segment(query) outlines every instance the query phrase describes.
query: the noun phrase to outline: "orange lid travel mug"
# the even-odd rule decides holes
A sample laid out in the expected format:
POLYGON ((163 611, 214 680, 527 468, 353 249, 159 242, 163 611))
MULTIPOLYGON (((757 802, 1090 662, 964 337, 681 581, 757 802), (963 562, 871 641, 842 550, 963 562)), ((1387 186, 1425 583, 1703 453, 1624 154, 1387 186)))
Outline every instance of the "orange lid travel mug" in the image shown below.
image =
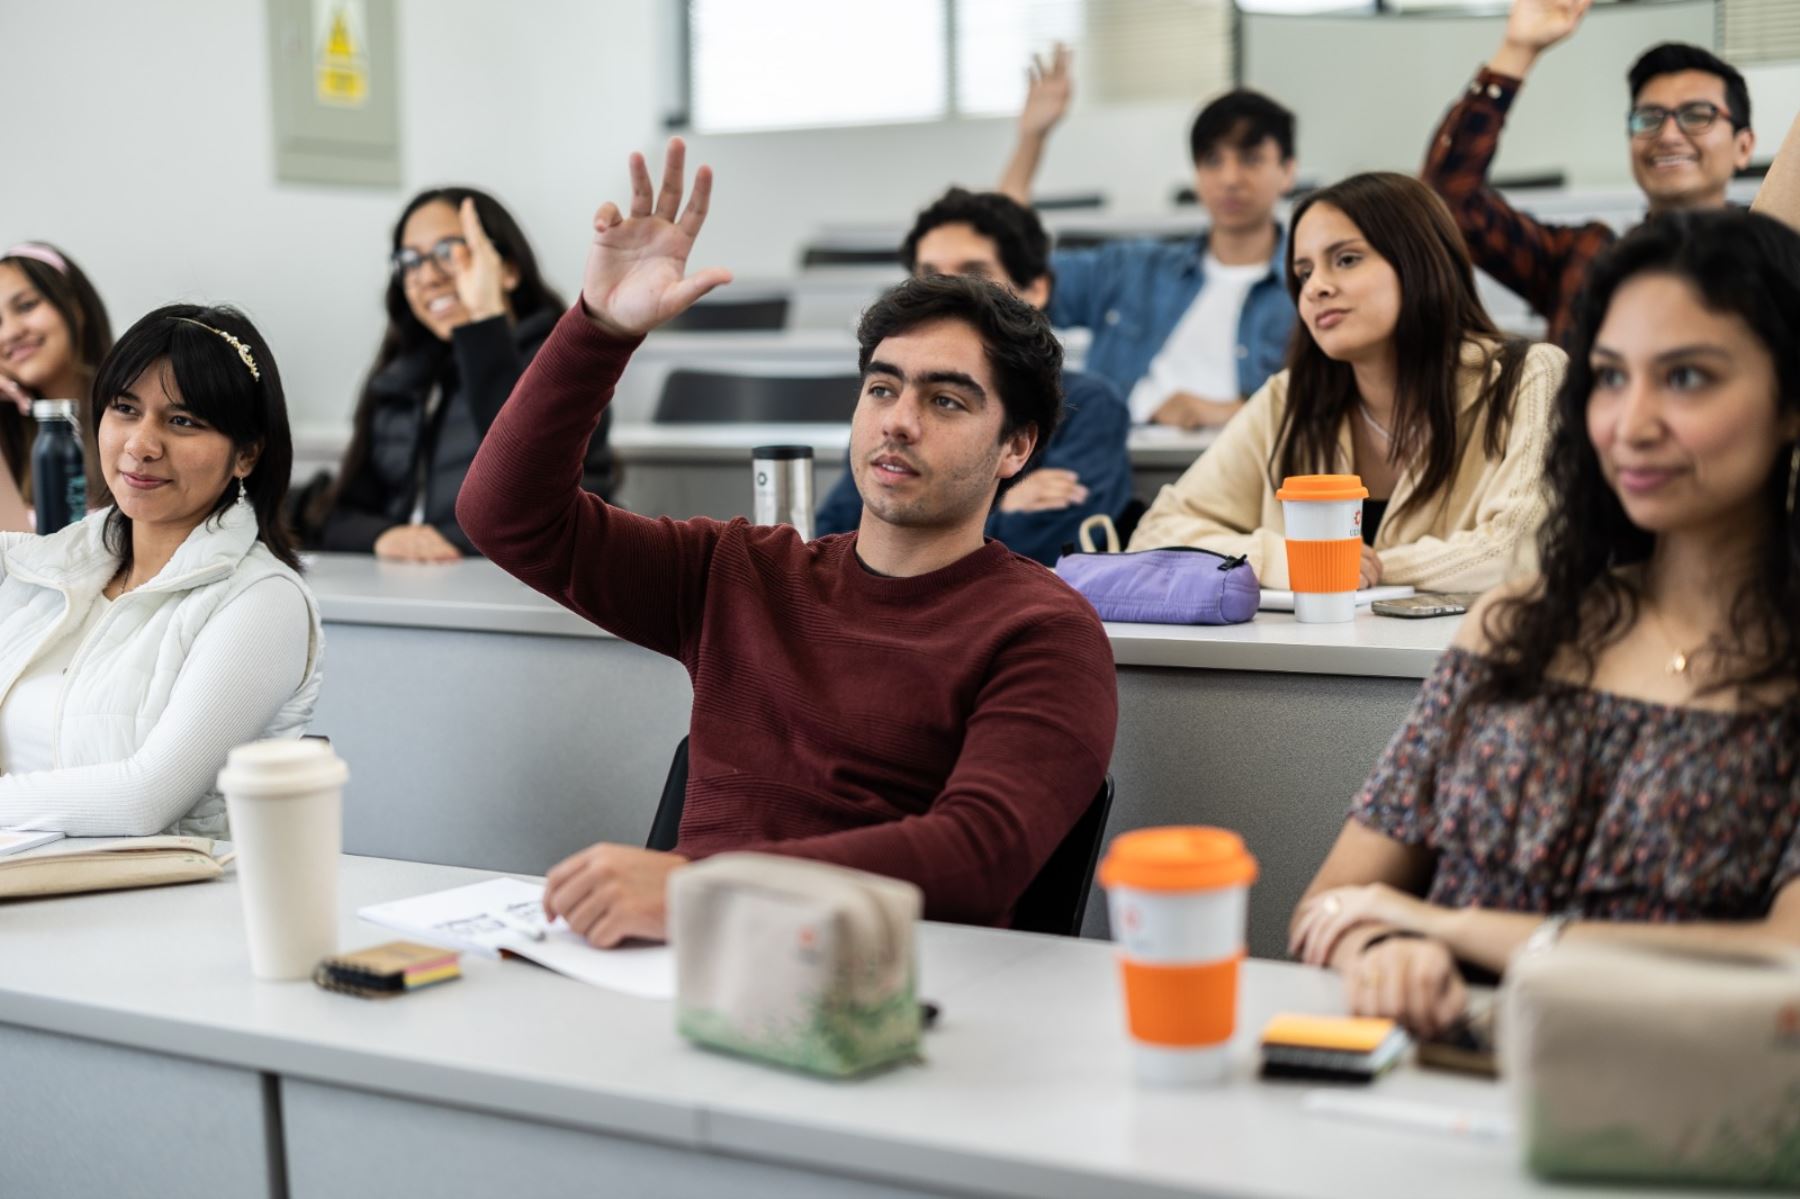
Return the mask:
POLYGON ((1237 834, 1217 828, 1181 826, 1144 829, 1122 834, 1113 841, 1099 871, 1121 967, 1136 1074, 1140 1082, 1159 1086, 1219 1082, 1229 1074, 1229 1045, 1236 1026, 1239 964, 1245 953, 1248 891, 1258 867, 1237 834))
POLYGON ((1362 549, 1362 502, 1369 494, 1358 475, 1312 475, 1287 477, 1276 495, 1283 505, 1290 585, 1294 594, 1296 620, 1311 623, 1341 623, 1353 620, 1362 549))

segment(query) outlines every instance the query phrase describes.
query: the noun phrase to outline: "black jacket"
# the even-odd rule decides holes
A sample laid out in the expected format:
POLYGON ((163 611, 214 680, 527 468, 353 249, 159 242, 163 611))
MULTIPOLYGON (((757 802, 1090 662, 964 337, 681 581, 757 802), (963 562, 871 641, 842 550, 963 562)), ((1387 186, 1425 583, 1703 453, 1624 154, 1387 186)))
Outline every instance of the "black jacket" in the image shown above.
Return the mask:
MULTIPOLYGON (((523 372, 561 314, 544 310, 511 324, 501 316, 455 328, 447 350, 438 342, 394 360, 370 382, 376 405, 370 424, 366 457, 354 476, 343 480, 321 535, 321 548, 330 551, 370 552, 383 531, 410 522, 423 482, 423 519, 466 553, 478 553, 456 522, 456 497, 481 442, 523 372), (435 387, 441 388, 441 398, 428 420, 426 408, 435 387)), ((614 462, 606 442, 610 421, 604 418, 589 444, 583 487, 609 499, 614 485, 614 462)))

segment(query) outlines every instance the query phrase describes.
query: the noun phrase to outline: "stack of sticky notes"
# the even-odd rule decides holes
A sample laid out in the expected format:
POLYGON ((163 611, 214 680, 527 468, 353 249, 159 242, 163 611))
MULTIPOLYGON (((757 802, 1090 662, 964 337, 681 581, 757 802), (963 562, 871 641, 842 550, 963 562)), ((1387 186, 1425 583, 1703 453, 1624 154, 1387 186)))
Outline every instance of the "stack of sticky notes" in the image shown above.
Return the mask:
POLYGON ((1274 1017, 1262 1032, 1263 1076, 1370 1082, 1399 1060, 1411 1041, 1407 1034, 1391 1019, 1282 1014, 1274 1017))
POLYGON ((313 979, 320 987, 366 998, 384 998, 407 993, 460 977, 459 953, 439 947, 404 941, 393 941, 345 955, 323 959, 315 969, 313 979))

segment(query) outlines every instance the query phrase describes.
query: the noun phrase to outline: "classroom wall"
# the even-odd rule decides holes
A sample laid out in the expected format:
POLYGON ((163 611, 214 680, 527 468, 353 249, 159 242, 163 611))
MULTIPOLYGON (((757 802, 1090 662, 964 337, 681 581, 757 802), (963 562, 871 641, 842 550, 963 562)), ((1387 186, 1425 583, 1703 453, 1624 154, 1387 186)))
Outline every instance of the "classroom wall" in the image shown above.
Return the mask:
MULTIPOLYGON (((150 6, 133 0, 59 0, 52 4, 0 3, 11 108, 6 179, 0 194, 0 240, 39 237, 60 242, 93 274, 120 328, 154 305, 176 298, 239 302, 253 314, 276 346, 298 428, 320 436, 341 431, 380 331, 388 229, 405 198, 424 184, 465 180, 493 187, 521 217, 553 282, 570 293, 578 285, 589 217, 598 200, 623 197, 623 157, 660 142, 673 56, 669 0, 538 0, 519 6, 480 0, 398 0, 403 187, 389 190, 277 184, 272 164, 263 6, 255 0, 194 0, 150 6)), ((1014 133, 1009 118, 692 138, 698 157, 718 170, 715 211, 698 256, 752 278, 790 274, 803 241, 821 222, 898 221, 952 181, 981 186, 995 180, 1014 133)), ((1350 28, 1273 18, 1245 30, 1250 79, 1279 92, 1302 113, 1303 168, 1316 178, 1370 166, 1415 167, 1428 128, 1500 29, 1496 18, 1431 20, 1453 48, 1433 64, 1412 44, 1378 37, 1373 21, 1350 28), (1379 79, 1425 78, 1405 90, 1352 93, 1331 71, 1354 66, 1379 79)), ((1059 131, 1040 181, 1047 191, 1105 190, 1120 212, 1159 212, 1189 176, 1184 147, 1191 102, 1079 108, 1059 131)), ((1575 122, 1531 112, 1529 103, 1551 110, 1558 73, 1580 75, 1579 43, 1549 61, 1500 162, 1510 168, 1563 164, 1578 185, 1630 187, 1614 134, 1620 109, 1612 67, 1575 122)), ((1684 21, 1698 30, 1710 21, 1710 0, 1596 13, 1586 47, 1600 58, 1623 56, 1684 21)), ((1772 153, 1800 101, 1800 64, 1751 70, 1765 154, 1772 153)))
POLYGON ((404 186, 393 190, 292 185, 274 180, 264 7, 255 0, 191 0, 151 5, 135 0, 64 0, 36 5, 6 2, 0 8, 9 108, 5 181, 0 186, 0 239, 44 238, 64 246, 96 280, 119 331, 148 309, 174 299, 230 301, 247 309, 274 345, 298 430, 340 430, 382 330, 381 300, 390 227, 406 197, 429 182, 466 181, 491 185, 519 214, 556 284, 576 288, 598 187, 616 185, 625 156, 655 123, 650 24, 656 0, 536 0, 524 7, 479 0, 398 0, 404 186))

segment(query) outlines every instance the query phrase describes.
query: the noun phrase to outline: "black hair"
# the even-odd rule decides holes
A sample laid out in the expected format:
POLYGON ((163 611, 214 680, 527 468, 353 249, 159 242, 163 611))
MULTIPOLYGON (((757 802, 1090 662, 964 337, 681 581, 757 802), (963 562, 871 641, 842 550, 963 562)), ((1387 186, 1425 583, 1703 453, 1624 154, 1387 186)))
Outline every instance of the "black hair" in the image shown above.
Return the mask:
MULTIPOLYGON (((19 255, 0 257, 0 262, 17 268, 63 319, 68 328, 78 371, 90 386, 100 362, 112 347, 113 339, 107 309, 88 277, 67 254, 47 242, 24 243, 51 251, 64 261, 66 272, 36 258, 19 255)), ((36 424, 11 405, 0 405, 0 456, 15 483, 23 487, 28 474, 31 447, 36 435, 36 424)), ((93 475, 92 429, 84 430, 84 450, 89 460, 91 493, 97 497, 105 494, 103 481, 93 475)), ((84 399, 88 397, 33 396, 37 398, 65 398, 84 399)))
MULTIPOLYGON (((1496 666, 1485 693, 1502 699, 1543 693, 1549 665, 1566 650, 1590 679, 1600 652, 1630 631, 1643 598, 1641 586, 1624 568, 1649 561, 1656 537, 1633 523, 1606 478, 1587 432, 1586 413, 1596 378, 1589 357, 1614 296, 1627 281, 1647 273, 1669 274, 1691 285, 1709 311, 1742 319, 1774 360, 1778 414, 1800 416, 1800 234, 1764 215, 1738 211, 1668 213, 1649 220, 1597 259, 1575 307, 1568 372, 1558 396, 1546 462, 1550 513, 1538 536, 1540 582, 1536 592, 1497 603, 1485 624, 1496 666)), ((1790 467, 1798 442, 1779 446, 1761 501, 1772 533, 1761 549, 1756 572, 1731 602, 1732 643, 1719 647, 1726 669, 1708 690, 1737 687, 1747 703, 1762 689, 1800 686, 1800 522, 1787 507, 1790 467)))
POLYGON ((1294 158, 1295 118, 1292 112, 1264 94, 1240 87, 1224 94, 1203 107, 1193 122, 1190 134, 1190 147, 1193 162, 1197 164, 1221 143, 1226 143, 1247 151, 1271 138, 1276 142, 1284 161, 1294 158))
MULTIPOLYGON (((520 225, 497 199, 485 192, 466 186, 441 186, 422 191, 409 201, 393 226, 390 251, 400 250, 407 220, 423 206, 443 202, 459 213, 463 200, 473 200, 477 218, 502 260, 517 272, 517 284, 506 296, 513 319, 520 320, 545 310, 561 312, 568 305, 544 279, 530 245, 520 225)), ((375 412, 381 400, 373 382, 402 355, 424 352, 436 357, 432 374, 450 361, 450 347, 431 332, 412 312, 400 275, 390 272, 384 300, 389 323, 365 379, 352 420, 352 434, 340 467, 334 493, 339 495, 368 464, 375 412)))
MULTIPOLYGON (((1458 443, 1457 418, 1464 349, 1472 343, 1483 350, 1483 385, 1477 410, 1484 415, 1481 451, 1491 460, 1501 458, 1529 343, 1501 335, 1480 300, 1466 243, 1444 201, 1417 179, 1390 171, 1355 175, 1309 194, 1295 209, 1289 229, 1297 233, 1306 214, 1318 203, 1338 209, 1397 274, 1401 295, 1393 338, 1396 357, 1393 456, 1417 475, 1406 509, 1441 503, 1462 454, 1473 450, 1458 443)), ((1273 486, 1287 476, 1334 469, 1340 429, 1361 401, 1352 365, 1326 356, 1304 321, 1296 321, 1290 342, 1288 397, 1269 466, 1273 486)), ((1296 239, 1289 235, 1285 270, 1290 294, 1297 306, 1304 286, 1295 271, 1296 239)))
POLYGON ((858 327, 859 371, 866 374, 877 346, 884 340, 938 320, 957 320, 972 326, 980 337, 1005 411, 1000 438, 1003 442, 1025 427, 1035 427, 1036 442, 1027 470, 1049 444, 1062 415, 1062 348, 1044 313, 999 285, 974 277, 942 275, 909 279, 885 292, 863 314, 858 327))
MULTIPOLYGON (((233 307, 173 304, 152 311, 130 327, 100 364, 89 401, 92 426, 97 431, 110 405, 160 360, 169 362, 182 405, 197 419, 228 437, 237 452, 259 449, 256 462, 243 484, 256 516, 259 540, 285 565, 300 570, 291 536, 283 522, 283 506, 293 468, 292 441, 283 389, 275 359, 265 339, 245 315, 233 307), (240 341, 257 367, 254 373, 220 331, 240 341)), ((130 519, 115 506, 106 519, 105 542, 129 571, 133 556, 130 519)), ((208 520, 225 512, 237 499, 238 488, 229 480, 208 514, 208 520)))
POLYGON ((954 186, 919 213, 901 248, 901 262, 910 273, 916 270, 919 243, 932 230, 948 224, 967 224, 995 244, 996 252, 1014 287, 1022 290, 1050 273, 1050 240, 1040 220, 1031 209, 1002 194, 993 192, 976 193, 954 186))
POLYGON ((1751 101, 1746 81, 1740 72, 1709 50, 1691 44, 1668 42, 1653 47, 1638 58, 1629 70, 1628 81, 1633 105, 1647 83, 1654 78, 1683 71, 1699 71, 1715 75, 1724 82, 1727 105, 1733 130, 1740 131, 1751 127, 1751 101))

